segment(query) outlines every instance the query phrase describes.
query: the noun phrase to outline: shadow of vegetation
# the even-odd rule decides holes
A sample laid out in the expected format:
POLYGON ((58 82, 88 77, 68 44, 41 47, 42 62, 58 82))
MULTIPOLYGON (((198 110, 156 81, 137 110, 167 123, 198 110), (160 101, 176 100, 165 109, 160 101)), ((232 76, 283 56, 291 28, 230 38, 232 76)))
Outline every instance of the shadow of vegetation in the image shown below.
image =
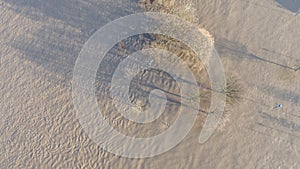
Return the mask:
POLYGON ((260 88, 262 92, 267 94, 268 95, 278 99, 290 102, 295 104, 299 104, 300 102, 300 94, 289 91, 289 90, 277 88, 272 86, 262 86, 264 87, 260 87, 260 88))
POLYGON ((271 121, 279 125, 297 132, 300 131, 300 125, 286 119, 278 117, 276 117, 264 112, 261 112, 260 115, 261 117, 271 121))
MULTIPOLYGON (((242 45, 242 44, 226 40, 227 39, 216 39, 216 43, 215 45, 217 50, 220 54, 225 53, 230 54, 233 56, 235 56, 241 58, 252 59, 270 64, 271 64, 287 69, 295 71, 299 71, 300 67, 293 67, 276 62, 275 62, 271 60, 265 59, 262 57, 255 55, 251 53, 247 50, 246 46, 242 45)), ((264 50, 266 50, 265 48, 264 50)))
POLYGON ((122 3, 114 1, 99 1, 89 0, 85 1, 77 0, 28 0, 24 1, 16 0, 4 0, 4 7, 8 8, 20 15, 30 19, 34 23, 30 26, 34 26, 37 22, 41 23, 39 28, 28 28, 29 31, 23 32, 14 38, 8 45, 23 53, 23 58, 41 66, 53 74, 53 78, 61 77, 62 83, 65 83, 71 79, 74 65, 80 51, 87 39, 96 31, 110 21, 129 14, 133 13, 132 0, 123 0, 122 3))
POLYGON ((80 0, 28 0, 24 1, 16 0, 4 0, 5 3, 8 3, 16 7, 15 11, 34 20, 39 20, 43 21, 43 19, 48 18, 53 18, 61 21, 70 26, 74 27, 79 28, 82 32, 91 34, 91 33, 110 21, 129 14, 129 13, 133 13, 132 8, 134 2, 130 0, 122 0, 122 4, 115 1, 109 1, 99 0, 101 1, 88 0, 84 1, 80 0))

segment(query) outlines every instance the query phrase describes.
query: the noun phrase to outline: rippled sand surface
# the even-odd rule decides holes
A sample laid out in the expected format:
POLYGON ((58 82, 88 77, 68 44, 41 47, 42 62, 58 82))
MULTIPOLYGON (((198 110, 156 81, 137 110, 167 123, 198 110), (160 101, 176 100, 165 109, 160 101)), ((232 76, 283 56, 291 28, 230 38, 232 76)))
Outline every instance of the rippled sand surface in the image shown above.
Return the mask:
MULTIPOLYGON (((299 168, 300 150, 300 76, 299 71, 294 71, 300 66, 299 53, 300 17, 287 9, 278 6, 277 2, 270 0, 260 0, 248 1, 240 0, 214 1, 206 0, 199 2, 197 0, 176 2, 175 5, 191 4, 200 26, 209 31, 215 39, 215 46, 223 62, 226 74, 237 79, 243 88, 242 98, 237 104, 227 105, 225 114, 229 121, 204 144, 199 144, 198 139, 205 115, 199 116, 191 131, 181 143, 166 153, 151 158, 133 159, 121 157, 110 153, 100 148, 84 131, 77 118, 72 99, 72 74, 76 59, 83 45, 94 32, 107 23, 120 17, 143 10, 135 2, 125 1, 120 2, 103 0, 97 1, 66 0, 44 1, 30 0, 26 1, 12 0, 1 0, 0 5, 0 142, 0 168, 147 168, 176 168, 180 169, 223 168, 299 168), (272 109, 278 103, 284 104, 282 109, 272 109)), ((158 131, 165 131, 166 123, 158 123, 158 131)), ((155 78, 156 72, 147 72, 145 77, 155 78)), ((126 132, 126 124, 118 125, 119 130, 126 132)), ((147 130, 138 133, 143 136, 148 136, 147 130)), ((165 85, 166 89, 171 88, 176 92, 176 88, 165 85)), ((129 132, 136 133, 135 128, 130 128, 129 132)))

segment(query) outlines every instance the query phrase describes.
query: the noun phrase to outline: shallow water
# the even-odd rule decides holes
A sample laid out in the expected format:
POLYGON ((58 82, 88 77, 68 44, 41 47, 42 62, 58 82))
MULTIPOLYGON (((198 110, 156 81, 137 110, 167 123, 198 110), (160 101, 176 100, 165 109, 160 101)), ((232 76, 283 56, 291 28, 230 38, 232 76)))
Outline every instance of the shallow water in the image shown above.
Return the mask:
POLYGON ((276 0, 281 6, 293 12, 298 12, 300 8, 300 1, 298 0, 276 0))

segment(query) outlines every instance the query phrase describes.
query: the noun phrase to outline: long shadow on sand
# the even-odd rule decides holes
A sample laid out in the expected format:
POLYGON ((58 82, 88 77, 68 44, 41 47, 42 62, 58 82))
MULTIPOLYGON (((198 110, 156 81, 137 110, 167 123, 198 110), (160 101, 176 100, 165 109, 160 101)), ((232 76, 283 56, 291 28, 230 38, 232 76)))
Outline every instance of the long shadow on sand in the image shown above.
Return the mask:
MULTIPOLYGON (((270 64, 271 64, 287 69, 295 71, 299 71, 300 67, 292 67, 287 65, 281 64, 281 63, 266 59, 260 56, 258 56, 249 52, 248 51, 246 47, 247 46, 242 45, 242 44, 226 40, 227 39, 217 39, 216 42, 216 48, 217 50, 220 54, 225 53, 230 54, 233 56, 235 56, 241 58, 252 59, 270 64)), ((296 59, 292 58, 290 58, 294 60, 296 59)), ((297 64, 300 65, 300 63, 297 64)), ((266 50, 265 48, 264 50, 266 50)), ((288 57, 287 55, 286 57, 288 57)))
POLYGON ((33 62, 41 66, 51 73, 54 77, 47 78, 54 80, 61 76, 62 83, 65 83, 72 78, 72 72, 77 58, 82 47, 88 38, 97 30, 109 22, 120 17, 133 13, 132 1, 118 3, 115 1, 106 1, 102 0, 98 1, 90 0, 85 1, 77 0, 28 0, 24 1, 14 0, 4 0, 2 5, 6 8, 15 12, 15 13, 32 20, 33 25, 28 25, 28 27, 33 26, 26 33, 22 31, 22 36, 16 36, 13 41, 9 42, 9 46, 16 49, 23 54, 21 57, 26 60, 33 62), (37 29, 33 27, 37 23, 41 23, 39 28, 37 29))

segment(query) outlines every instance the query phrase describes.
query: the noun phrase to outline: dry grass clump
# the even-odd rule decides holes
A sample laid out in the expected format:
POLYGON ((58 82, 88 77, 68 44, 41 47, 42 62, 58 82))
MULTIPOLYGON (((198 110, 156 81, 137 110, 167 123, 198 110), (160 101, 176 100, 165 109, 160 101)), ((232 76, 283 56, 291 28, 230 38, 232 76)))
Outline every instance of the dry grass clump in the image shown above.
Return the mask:
MULTIPOLYGON (((214 39, 210 33, 204 29, 198 24, 198 20, 195 14, 195 8, 193 8, 191 3, 185 5, 179 4, 174 0, 140 0, 139 2, 140 6, 146 10, 146 11, 157 12, 175 15, 189 22, 194 24, 207 39, 201 40, 202 44, 198 44, 206 47, 203 48, 207 48, 207 54, 209 54, 209 50, 213 47, 214 43, 214 39)), ((187 63, 191 70, 195 75, 201 75, 205 72, 205 68, 202 62, 192 50, 186 45, 179 40, 163 35, 155 35, 155 40, 151 43, 151 47, 165 49, 163 50, 171 51, 173 54, 178 56, 179 58, 187 63)), ((177 34, 182 34, 180 33, 186 32, 186 25, 182 25, 177 21, 175 26, 167 26, 175 24, 164 24, 168 28, 164 29, 177 34)), ((171 21, 165 21, 168 22, 173 22, 171 21)), ((156 18, 159 19, 161 18, 156 18)))
MULTIPOLYGON (((181 5, 176 4, 175 0, 140 0, 140 6, 147 11, 152 12, 157 12, 170 14, 175 15, 197 26, 200 31, 204 36, 208 38, 209 47, 214 48, 214 40, 213 36, 200 25, 197 18, 195 14, 195 9, 190 2, 184 5, 180 4, 181 5)), ((189 66, 194 74, 202 75, 206 73, 203 63, 199 60, 195 53, 186 46, 179 41, 166 36, 160 35, 155 35, 155 41, 152 43, 153 47, 165 49, 171 51, 175 54, 182 60, 188 60, 189 66)), ((227 79, 227 87, 220 92, 224 93, 226 96, 226 103, 230 106, 240 101, 243 89, 237 78, 230 76, 227 79)), ((211 95, 209 91, 200 89, 200 95, 192 98, 191 102, 204 101, 205 104, 200 104, 203 106, 201 112, 207 115, 210 113, 206 111, 209 109, 211 95)), ((219 123, 218 130, 222 131, 230 120, 230 113, 233 111, 231 107, 227 107, 219 123)), ((177 30, 180 29, 185 29, 185 25, 178 25, 175 29, 172 25, 166 28, 172 32, 173 30, 177 33, 184 32, 184 30, 177 30)), ((209 77, 205 77, 207 78, 197 81, 201 84, 205 86, 209 86, 209 77)))
MULTIPOLYGON (((141 7, 147 11, 164 13, 169 14, 176 15, 181 18, 187 21, 192 23, 197 26, 202 34, 209 38, 210 41, 213 46, 214 42, 214 39, 212 35, 206 30, 201 27, 195 14, 196 9, 194 8, 192 3, 189 3, 184 5, 180 4, 176 4, 175 0, 163 0, 165 1, 159 0, 140 0, 139 3, 141 7)), ((180 28, 180 25, 177 26, 176 29, 180 28)))
POLYGON ((194 14, 195 10, 196 9, 192 7, 192 4, 184 5, 186 6, 181 6, 180 8, 176 7, 175 2, 174 0, 166 0, 162 2, 158 0, 151 0, 153 1, 145 0, 140 0, 139 2, 140 6, 148 11, 157 12, 167 13, 170 14, 177 15, 191 22, 196 23, 197 23, 197 19, 194 14))
POLYGON ((239 83, 238 79, 232 76, 229 76, 227 79, 227 83, 226 88, 222 90, 222 94, 223 92, 226 96, 226 103, 230 105, 232 105, 239 102, 242 98, 243 88, 241 84, 239 83))
MULTIPOLYGON (((225 129, 226 125, 230 122, 230 118, 231 114, 234 110, 233 109, 233 105, 240 102, 242 98, 243 91, 243 87, 242 85, 237 78, 233 76, 229 76, 227 79, 227 84, 226 88, 221 91, 223 93, 226 95, 226 103, 227 105, 218 124, 217 130, 222 131, 225 129)), ((212 114, 216 112, 214 112, 209 112, 206 114, 212 114)))
POLYGON ((226 124, 230 122, 230 118, 231 114, 233 111, 233 105, 238 103, 241 101, 243 93, 243 87, 242 85, 237 78, 233 76, 229 76, 227 79, 227 84, 226 88, 222 91, 226 96, 226 104, 228 104, 228 105, 224 111, 220 121, 219 122, 217 129, 217 130, 222 131, 225 129, 226 124))

